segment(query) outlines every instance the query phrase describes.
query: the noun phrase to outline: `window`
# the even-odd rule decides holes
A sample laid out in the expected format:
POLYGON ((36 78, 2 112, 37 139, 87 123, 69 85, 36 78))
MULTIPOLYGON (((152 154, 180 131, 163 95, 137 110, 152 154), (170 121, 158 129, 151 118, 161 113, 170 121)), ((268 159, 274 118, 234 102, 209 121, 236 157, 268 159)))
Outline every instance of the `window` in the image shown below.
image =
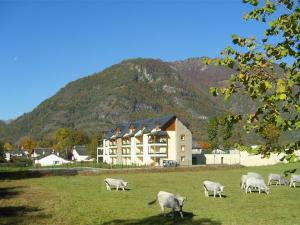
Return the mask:
POLYGON ((183 144, 181 147, 181 151, 185 151, 185 146, 183 144))
POLYGON ((181 156, 181 162, 184 162, 185 160, 185 156, 181 156))
POLYGON ((185 139, 185 135, 181 135, 180 138, 183 142, 185 139))

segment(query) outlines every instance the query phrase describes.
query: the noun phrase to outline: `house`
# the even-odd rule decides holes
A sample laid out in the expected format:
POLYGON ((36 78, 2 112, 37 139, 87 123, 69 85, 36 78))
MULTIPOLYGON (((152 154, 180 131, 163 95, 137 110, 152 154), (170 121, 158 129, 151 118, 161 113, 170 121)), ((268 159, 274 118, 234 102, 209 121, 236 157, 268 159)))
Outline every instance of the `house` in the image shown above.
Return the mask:
POLYGON ((32 150, 31 156, 32 158, 36 158, 40 156, 46 156, 52 154, 50 153, 54 153, 54 149, 50 148, 36 148, 32 150))
POLYGON ((76 161, 93 161, 93 159, 90 159, 89 154, 88 156, 87 150, 85 146, 81 146, 77 145, 73 147, 72 154, 72 159, 76 161))
POLYGON ((100 140, 97 150, 97 162, 105 162, 111 164, 120 164, 129 165, 133 164, 142 165, 147 165, 162 166, 164 160, 172 160, 182 165, 191 165, 192 161, 192 156, 191 152, 192 146, 192 136, 191 132, 184 123, 175 116, 165 116, 157 119, 152 118, 119 125, 115 127, 105 134, 103 140, 100 140))
POLYGON ((14 150, 6 151, 4 153, 5 159, 6 161, 10 161, 12 157, 18 158, 22 158, 27 157, 28 153, 27 151, 19 149, 12 149, 14 150))
POLYGON ((34 163, 35 165, 46 166, 61 165, 66 163, 70 163, 70 162, 64 159, 53 153, 46 155, 41 155, 37 157, 34 159, 34 163))

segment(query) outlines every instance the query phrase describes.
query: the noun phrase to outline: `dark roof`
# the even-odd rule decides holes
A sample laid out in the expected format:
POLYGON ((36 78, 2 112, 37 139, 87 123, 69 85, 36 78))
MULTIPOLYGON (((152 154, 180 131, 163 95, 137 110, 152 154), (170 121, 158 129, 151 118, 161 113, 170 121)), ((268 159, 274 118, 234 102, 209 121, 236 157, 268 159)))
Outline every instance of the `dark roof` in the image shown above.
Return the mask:
POLYGON ((161 128, 165 125, 171 120, 175 118, 177 116, 171 115, 167 115, 169 116, 166 116, 158 118, 151 118, 143 120, 139 120, 137 121, 120 124, 116 126, 104 134, 104 138, 109 138, 115 134, 115 132, 116 128, 120 128, 120 132, 117 137, 122 137, 127 133, 129 132, 129 128, 132 124, 135 128, 133 135, 144 127, 145 127, 143 133, 147 133, 151 132, 151 130, 155 128, 158 123, 160 128, 161 128))
POLYGON ((52 153, 48 153, 40 155, 34 158, 35 160, 39 160, 48 156, 52 154, 56 154, 54 153, 50 152, 52 153))
POLYGON ((79 155, 88 155, 87 150, 86 152, 86 147, 85 146, 81 146, 77 145, 78 146, 74 146, 73 149, 74 150, 76 150, 79 155))
POLYGON ((18 149, 12 149, 14 150, 6 151, 6 152, 13 156, 14 155, 20 155, 25 156, 26 155, 24 150, 18 149))
POLYGON ((158 130, 160 131, 156 131, 148 134, 149 137, 149 135, 158 136, 168 136, 168 133, 165 131, 164 131, 158 130))
POLYGON ((54 152, 55 151, 51 148, 36 148, 32 150, 37 154, 42 155, 48 155, 54 152))

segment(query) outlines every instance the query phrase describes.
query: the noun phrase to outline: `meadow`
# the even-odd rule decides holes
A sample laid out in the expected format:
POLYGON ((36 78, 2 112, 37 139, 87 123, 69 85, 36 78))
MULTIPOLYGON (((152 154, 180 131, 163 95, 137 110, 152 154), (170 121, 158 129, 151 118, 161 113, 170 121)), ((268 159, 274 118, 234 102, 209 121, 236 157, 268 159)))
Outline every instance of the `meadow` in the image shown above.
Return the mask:
POLYGON ((278 224, 293 225, 300 224, 300 187, 292 189, 288 186, 271 186, 270 195, 257 193, 245 194, 240 188, 240 177, 249 171, 261 173, 267 179, 268 173, 282 173, 286 170, 300 167, 300 163, 294 163, 271 166, 244 168, 228 168, 206 169, 189 172, 132 173, 127 174, 59 176, 21 179, 7 179, 1 176, 0 187, 0 224, 42 224, 94 224, 99 225, 118 224, 140 224, 144 225, 149 224, 206 224, 222 225, 231 224, 278 224), (177 214, 174 219, 169 215, 162 216, 157 203, 149 207, 147 203, 154 200, 159 190, 175 193, 188 197, 183 208, 184 216, 182 220, 177 214), (202 184, 204 180, 218 181, 225 186, 224 198, 205 198, 202 184), (121 178, 129 182, 129 191, 107 191, 103 181, 106 177, 121 178))

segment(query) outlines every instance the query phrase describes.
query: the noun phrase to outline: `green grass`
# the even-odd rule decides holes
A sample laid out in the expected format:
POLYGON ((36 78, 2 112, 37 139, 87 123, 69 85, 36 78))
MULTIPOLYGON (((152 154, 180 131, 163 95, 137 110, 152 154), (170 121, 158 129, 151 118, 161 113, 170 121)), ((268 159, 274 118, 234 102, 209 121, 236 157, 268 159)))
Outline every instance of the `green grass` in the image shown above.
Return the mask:
POLYGON ((299 204, 300 200, 300 188, 292 189, 287 186, 276 187, 272 185, 270 195, 254 193, 246 195, 240 188, 239 184, 241 175, 249 171, 259 172, 266 178, 268 173, 281 173, 285 170, 300 167, 299 163, 263 167, 208 170, 189 172, 148 173, 130 174, 121 174, 89 176, 50 177, 15 180, 5 180, 0 182, 0 224, 135 224, 239 224, 281 224, 289 225, 300 224, 299 204), (150 207, 146 204, 154 199, 160 189, 188 197, 182 209, 186 212, 183 220, 176 216, 174 221, 171 217, 164 217, 159 214, 159 207, 157 203, 150 207), (202 183, 205 180, 217 181, 224 185, 226 198, 205 198, 202 183), (103 182, 105 177, 121 178, 129 182, 130 191, 107 191, 103 182))

